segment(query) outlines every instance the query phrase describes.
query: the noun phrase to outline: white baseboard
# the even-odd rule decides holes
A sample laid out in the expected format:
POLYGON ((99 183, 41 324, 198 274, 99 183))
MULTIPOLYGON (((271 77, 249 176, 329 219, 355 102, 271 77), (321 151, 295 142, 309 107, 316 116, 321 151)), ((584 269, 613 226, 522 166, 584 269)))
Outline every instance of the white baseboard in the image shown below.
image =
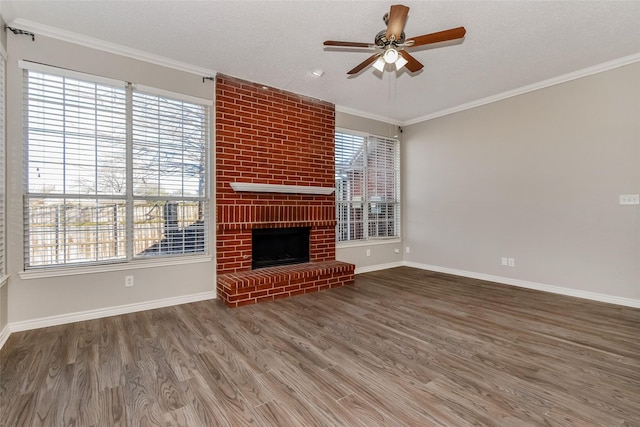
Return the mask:
POLYGON ((403 261, 398 261, 396 262, 388 263, 370 266, 356 268, 354 273, 357 274, 365 273, 397 267, 403 266, 405 265, 403 261))
POLYGON ((640 308, 640 300, 609 295, 563 287, 498 276, 466 271, 419 263, 405 261, 402 265, 420 269, 438 272, 482 280, 520 287, 569 296, 636 308, 640 308))
MULTIPOLYGON (((156 300, 130 304, 119 306, 60 315, 18 322, 9 323, 5 330, 9 330, 10 333, 76 322, 101 318, 159 308, 199 301, 213 299, 216 297, 215 291, 206 292, 156 300)), ((0 338, 4 337, 0 333, 0 338)))
POLYGON ((9 337, 10 335, 9 325, 5 325, 5 326, 0 333, 0 351, 9 337))

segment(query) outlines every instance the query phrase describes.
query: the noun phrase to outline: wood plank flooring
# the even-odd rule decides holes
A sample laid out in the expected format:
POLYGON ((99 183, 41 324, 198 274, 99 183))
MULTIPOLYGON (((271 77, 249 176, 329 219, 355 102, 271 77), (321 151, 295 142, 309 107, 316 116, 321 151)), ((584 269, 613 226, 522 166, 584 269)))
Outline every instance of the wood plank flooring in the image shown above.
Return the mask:
POLYGON ((207 301, 12 334, 0 353, 0 426, 46 426, 454 426, 640 426, 640 310, 402 267, 356 276, 356 285, 230 310, 217 301, 207 301))

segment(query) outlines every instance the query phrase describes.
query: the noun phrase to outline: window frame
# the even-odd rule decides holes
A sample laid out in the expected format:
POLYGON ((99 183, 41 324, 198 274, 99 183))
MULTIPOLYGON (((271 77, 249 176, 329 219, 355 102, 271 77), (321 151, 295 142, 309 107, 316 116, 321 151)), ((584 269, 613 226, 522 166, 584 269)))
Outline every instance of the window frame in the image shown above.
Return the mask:
MULTIPOLYGON (((399 138, 375 135, 343 128, 335 128, 336 154, 336 228, 336 245, 342 247, 392 243, 401 240, 401 184, 400 180, 401 174, 400 152, 401 146, 399 138), (370 228, 375 221, 371 216, 375 205, 381 201, 373 197, 370 186, 370 176, 376 169, 370 165, 370 152, 368 151, 370 144, 376 140, 386 142, 392 142, 394 146, 393 161, 393 197, 384 201, 387 206, 393 206, 393 227, 395 231, 394 235, 387 236, 371 235, 370 228), (363 161, 360 167, 355 167, 354 170, 360 169, 362 173, 362 180, 360 184, 364 190, 361 197, 357 199, 352 196, 341 200, 341 192, 337 177, 342 169, 338 164, 338 152, 337 148, 338 134, 342 134, 348 137, 363 139, 363 161), (362 221, 362 238, 341 240, 341 224, 345 224, 340 217, 341 209, 350 209, 349 206, 354 203, 360 205, 362 221)), ((374 208, 379 209, 379 205, 374 208)))
POLYGON ((0 45, 0 288, 5 284, 8 277, 7 270, 6 244, 7 231, 6 224, 7 220, 6 199, 6 122, 6 53, 3 47, 0 45))
MULTIPOLYGON (((214 101, 159 89, 134 84, 27 61, 18 61, 24 73, 25 168, 24 179, 24 271, 20 273, 21 278, 47 277, 90 272, 118 270, 154 265, 167 265, 209 261, 212 259, 209 215, 212 209, 211 205, 210 182, 211 178, 210 165, 211 117, 214 101), (30 192, 29 185, 29 147, 28 116, 29 112, 28 99, 29 95, 28 76, 30 72, 34 72, 82 81, 97 85, 105 85, 115 88, 125 88, 126 132, 125 140, 126 152, 125 178, 126 186, 124 193, 118 194, 99 194, 96 186, 96 194, 80 195, 80 199, 89 197, 92 201, 116 199, 123 202, 127 210, 125 228, 123 235, 126 242, 126 256, 118 258, 109 255, 105 258, 91 256, 90 260, 64 260, 59 263, 36 264, 30 261, 29 244, 30 237, 28 204, 30 199, 39 197, 43 200, 50 199, 76 199, 75 194, 67 194, 66 189, 60 193, 46 195, 30 192), (181 195, 158 195, 154 197, 138 197, 133 190, 133 147, 135 143, 132 130, 134 125, 134 93, 157 98, 160 105, 164 102, 178 104, 184 109, 186 104, 195 104, 203 110, 200 116, 201 133, 204 152, 199 155, 204 162, 198 173, 204 174, 202 193, 195 197, 185 196, 184 187, 181 195), (193 251, 189 252, 185 250, 186 236, 186 226, 182 239, 182 252, 172 246, 172 252, 145 254, 135 252, 133 244, 137 237, 134 232, 133 202, 148 199, 164 202, 175 201, 182 203, 186 201, 199 203, 196 234, 198 238, 193 251)), ((158 244, 167 238, 166 228, 159 233, 158 244)), ((184 181, 187 175, 183 169, 178 174, 184 181)), ((99 245, 105 241, 96 237, 93 244, 99 245)), ((181 119, 177 122, 184 126, 192 123, 181 119)), ((97 163, 90 167, 96 171, 101 167, 97 163)), ((180 148, 184 153, 184 139, 180 148)), ((64 227, 68 228, 69 224, 65 222, 64 227)))

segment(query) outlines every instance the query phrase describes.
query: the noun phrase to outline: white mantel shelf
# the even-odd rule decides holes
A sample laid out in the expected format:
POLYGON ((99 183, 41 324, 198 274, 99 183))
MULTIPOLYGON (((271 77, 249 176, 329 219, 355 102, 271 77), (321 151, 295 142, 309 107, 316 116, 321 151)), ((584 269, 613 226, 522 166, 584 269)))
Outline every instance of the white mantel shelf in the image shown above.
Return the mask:
POLYGON ((334 187, 303 186, 291 185, 268 184, 237 182, 233 182, 229 185, 237 192, 257 192, 280 193, 303 194, 325 195, 329 195, 336 191, 334 187))

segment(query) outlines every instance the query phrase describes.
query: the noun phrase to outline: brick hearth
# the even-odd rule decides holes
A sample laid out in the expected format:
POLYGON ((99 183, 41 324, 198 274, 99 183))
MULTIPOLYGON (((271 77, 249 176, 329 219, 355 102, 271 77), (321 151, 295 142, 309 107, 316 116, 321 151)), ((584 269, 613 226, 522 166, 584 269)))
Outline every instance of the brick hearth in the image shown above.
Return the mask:
POLYGON ((236 273, 225 274, 218 276, 218 297, 231 307, 235 307, 308 293, 341 286, 347 283, 353 283, 354 265, 338 261, 327 261, 325 262, 314 262, 285 266, 271 267, 236 273))
POLYGON ((218 298, 233 307, 330 288, 353 282, 354 265, 335 261, 335 198, 333 194, 293 194, 289 193, 237 192, 231 188, 231 183, 269 184, 283 186, 334 187, 334 133, 335 129, 334 106, 328 103, 225 76, 217 76, 216 83, 216 173, 217 286, 218 298), (251 270, 251 229, 271 227, 310 227, 310 263, 251 270))

